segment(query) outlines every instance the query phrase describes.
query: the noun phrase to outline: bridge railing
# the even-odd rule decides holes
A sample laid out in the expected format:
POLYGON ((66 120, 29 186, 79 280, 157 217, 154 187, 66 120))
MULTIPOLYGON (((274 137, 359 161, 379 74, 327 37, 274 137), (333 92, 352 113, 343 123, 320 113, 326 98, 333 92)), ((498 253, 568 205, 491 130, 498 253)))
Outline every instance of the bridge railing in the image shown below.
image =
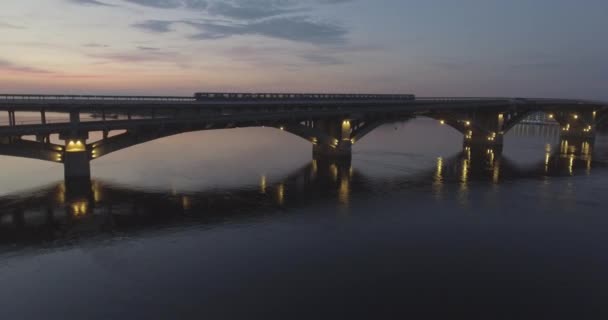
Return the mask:
POLYGON ((48 100, 55 101, 59 100, 76 101, 88 100, 95 101, 101 100, 114 101, 184 101, 189 102, 194 101, 194 97, 174 96, 121 96, 99 95, 65 95, 25 94, 0 94, 0 101, 5 101, 39 100, 43 101, 48 100))

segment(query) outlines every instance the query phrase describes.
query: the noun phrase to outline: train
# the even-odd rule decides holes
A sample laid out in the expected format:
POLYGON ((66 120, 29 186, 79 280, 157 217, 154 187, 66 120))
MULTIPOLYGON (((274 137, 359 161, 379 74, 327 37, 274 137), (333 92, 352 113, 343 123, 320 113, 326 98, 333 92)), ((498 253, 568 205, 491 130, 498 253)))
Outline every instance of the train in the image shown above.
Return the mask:
POLYGON ((198 101, 219 100, 401 100, 399 101, 408 100, 415 100, 416 96, 412 94, 338 94, 316 93, 300 93, 296 94, 290 93, 228 93, 206 92, 198 92, 194 94, 194 98, 198 101))

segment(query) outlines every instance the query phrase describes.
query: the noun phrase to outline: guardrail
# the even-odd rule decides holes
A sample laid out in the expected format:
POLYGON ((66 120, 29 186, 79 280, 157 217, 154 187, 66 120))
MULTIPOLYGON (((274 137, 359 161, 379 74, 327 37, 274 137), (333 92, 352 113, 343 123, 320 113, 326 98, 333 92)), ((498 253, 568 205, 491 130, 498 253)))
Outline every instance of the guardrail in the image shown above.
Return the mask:
POLYGON ((50 100, 54 101, 59 100, 65 100, 69 101, 76 100, 80 101, 83 100, 98 100, 121 101, 195 101, 194 97, 172 96, 126 96, 92 95, 49 95, 39 94, 35 95, 29 94, 0 94, 0 101, 5 100, 50 100))

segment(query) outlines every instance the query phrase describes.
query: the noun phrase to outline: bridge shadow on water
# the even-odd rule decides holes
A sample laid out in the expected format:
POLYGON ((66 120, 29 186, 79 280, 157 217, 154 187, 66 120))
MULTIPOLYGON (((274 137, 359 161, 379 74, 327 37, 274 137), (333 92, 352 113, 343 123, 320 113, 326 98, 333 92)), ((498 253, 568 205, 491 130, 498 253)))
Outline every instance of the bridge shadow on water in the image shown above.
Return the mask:
POLYGON ((99 238, 112 238, 123 235, 132 236, 142 232, 163 230, 178 227, 195 227, 234 224, 282 216, 285 212, 300 208, 309 208, 318 205, 335 205, 338 212, 347 212, 352 198, 363 196, 368 197, 413 189, 438 194, 448 192, 461 192, 471 185, 497 185, 509 180, 528 179, 542 179, 548 177, 590 174, 591 170, 600 169, 607 165, 603 162, 594 162, 592 146, 585 142, 574 145, 563 140, 557 149, 547 146, 545 160, 539 163, 523 166, 512 161, 499 150, 464 147, 463 151, 448 158, 438 158, 435 166, 412 174, 387 178, 373 178, 360 171, 349 161, 315 160, 277 181, 269 181, 265 176, 261 177, 258 186, 245 186, 238 188, 200 191, 181 194, 132 188, 116 185, 99 180, 71 180, 17 195, 0 197, 0 247, 15 249, 23 246, 44 244, 52 246, 68 245, 76 241, 99 238))

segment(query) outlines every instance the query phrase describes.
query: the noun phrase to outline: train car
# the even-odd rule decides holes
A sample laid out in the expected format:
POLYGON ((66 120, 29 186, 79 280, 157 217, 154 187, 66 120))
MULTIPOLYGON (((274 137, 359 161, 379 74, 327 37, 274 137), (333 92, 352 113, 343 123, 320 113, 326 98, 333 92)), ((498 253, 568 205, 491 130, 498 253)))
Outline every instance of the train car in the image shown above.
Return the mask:
POLYGON ((206 92, 198 92, 194 94, 194 98, 198 101, 221 100, 403 100, 408 101, 416 99, 415 95, 411 94, 330 94, 308 93, 300 93, 296 94, 290 93, 228 93, 206 92))

